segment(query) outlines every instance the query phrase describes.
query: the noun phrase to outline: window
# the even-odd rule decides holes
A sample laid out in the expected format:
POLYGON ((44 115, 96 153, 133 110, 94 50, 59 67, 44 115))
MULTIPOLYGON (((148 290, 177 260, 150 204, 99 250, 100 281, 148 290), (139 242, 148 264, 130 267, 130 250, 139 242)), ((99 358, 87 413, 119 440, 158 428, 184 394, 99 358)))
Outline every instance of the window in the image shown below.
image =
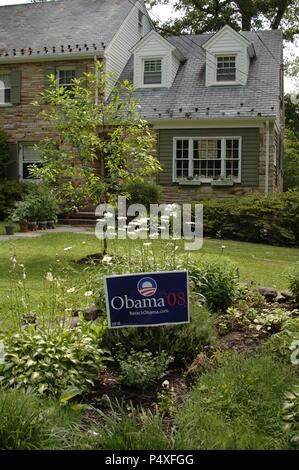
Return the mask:
POLYGON ((0 104, 7 104, 11 103, 11 92, 10 75, 8 74, 0 74, 0 104))
POLYGON ((139 34, 142 35, 143 35, 144 16, 144 13, 140 10, 138 10, 138 24, 139 34))
POLYGON ((76 75, 75 69, 67 68, 65 69, 58 69, 57 73, 57 77, 59 85, 65 88, 70 89, 74 86, 73 85, 72 81, 75 79, 76 75))
POLYGON ((144 85, 155 85, 162 84, 162 59, 158 59, 156 60, 145 60, 144 63, 144 85))
POLYGON ((222 82, 232 82, 236 80, 236 56, 224 56, 222 57, 217 57, 217 81, 222 82))
POLYGON ((22 179, 33 179, 31 175, 31 166, 34 165, 40 166, 41 164, 41 159, 40 155, 36 149, 34 148, 34 144, 24 144, 22 145, 21 146, 20 152, 21 168, 21 173, 22 179))
POLYGON ((174 181, 185 180, 201 181, 209 183, 214 180, 227 179, 237 182, 241 182, 241 137, 223 137, 219 138, 174 138, 174 181))

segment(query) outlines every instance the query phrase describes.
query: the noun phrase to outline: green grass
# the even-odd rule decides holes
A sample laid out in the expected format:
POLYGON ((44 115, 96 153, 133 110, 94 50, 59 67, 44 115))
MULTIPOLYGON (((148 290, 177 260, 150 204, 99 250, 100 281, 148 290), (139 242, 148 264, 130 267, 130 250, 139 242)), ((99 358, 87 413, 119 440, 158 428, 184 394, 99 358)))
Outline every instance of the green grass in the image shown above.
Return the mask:
POLYGON ((222 450, 264 450, 285 449, 289 448, 288 437, 283 430, 283 422, 281 414, 283 400, 286 392, 291 390, 296 380, 292 366, 274 362, 270 357, 254 357, 245 359, 235 353, 227 355, 221 367, 215 372, 209 373, 201 377, 195 386, 185 405, 180 409, 176 418, 177 433, 175 445, 177 449, 222 450))
MULTIPOLYGON (((92 234, 77 234, 71 233, 55 234, 51 233, 38 238, 20 239, 9 241, 0 241, 0 319, 6 324, 10 323, 8 304, 8 296, 12 294, 20 304, 23 300, 21 293, 16 291, 16 282, 20 280, 26 284, 26 291, 30 293, 30 310, 35 309, 37 304, 42 301, 49 286, 45 279, 47 272, 51 271, 55 272, 67 270, 66 288, 78 287, 84 290, 87 277, 84 266, 80 266, 72 262, 89 254, 98 252, 101 248, 101 242, 92 234), (18 268, 12 272, 10 259, 14 254, 17 258, 18 268), (26 280, 22 281, 23 269, 20 264, 24 265, 26 272, 26 280), (67 247, 73 247, 68 251, 63 251, 67 247)), ((207 255, 215 255, 222 256, 222 252, 239 266, 241 279, 249 282, 253 281, 257 285, 273 286, 283 290, 288 284, 287 275, 289 271, 299 267, 299 249, 284 248, 231 241, 216 240, 206 239, 202 250, 198 252, 191 252, 190 256, 200 257, 207 255), (222 245, 226 247, 223 251, 222 245)), ((110 242, 110 252, 121 255, 125 253, 131 256, 141 256, 133 250, 143 242, 123 241, 110 242)), ((85 299, 81 292, 69 296, 71 306, 90 302, 89 298, 85 299)), ((163 255, 165 241, 155 241, 153 245, 155 252, 163 255)))

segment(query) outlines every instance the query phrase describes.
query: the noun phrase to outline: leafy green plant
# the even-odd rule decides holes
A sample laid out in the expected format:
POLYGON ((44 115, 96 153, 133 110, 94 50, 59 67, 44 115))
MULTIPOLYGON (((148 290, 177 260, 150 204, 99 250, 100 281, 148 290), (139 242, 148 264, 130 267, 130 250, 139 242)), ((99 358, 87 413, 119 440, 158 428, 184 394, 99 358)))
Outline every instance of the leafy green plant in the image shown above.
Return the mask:
POLYGON ((41 220, 51 220, 55 219, 59 209, 56 199, 51 191, 43 185, 44 186, 37 185, 35 189, 25 196, 22 201, 16 203, 16 207, 12 214, 12 216, 15 221, 26 220, 32 221, 41 220))
POLYGON ((128 354, 130 355, 123 354, 119 359, 121 370, 121 374, 120 379, 123 384, 133 387, 144 389, 150 387, 154 381, 158 379, 163 375, 174 358, 169 356, 163 351, 159 354, 155 356, 150 351, 132 351, 128 354))
POLYGON ((295 272, 289 276, 289 287, 297 303, 299 304, 299 271, 297 272, 295 272))
POLYGON ((68 449, 80 444, 76 441, 79 436, 74 427, 78 423, 80 415, 69 408, 62 408, 56 401, 42 399, 21 390, 0 390, 0 450, 25 450, 48 449, 68 449))
POLYGON ((77 394, 84 392, 94 385, 94 380, 99 372, 103 370, 104 352, 98 348, 98 333, 94 336, 93 332, 83 331, 82 326, 71 330, 60 328, 45 330, 36 330, 32 327, 4 339, 5 353, 5 361, 2 367, 2 383, 4 387, 11 387, 28 389, 33 388, 38 395, 53 396, 59 396, 71 387, 77 389, 77 394))
MULTIPOLYGON (((284 322, 282 330, 278 333, 272 336, 267 343, 267 347, 270 353, 276 358, 288 364, 292 363, 292 354, 294 343, 299 341, 299 318, 293 318, 295 319, 290 319, 284 322)), ((295 345, 295 347, 299 347, 295 345)))
POLYGON ((150 351, 154 354, 158 354, 164 351, 170 356, 174 357, 176 361, 185 363, 192 361, 205 345, 211 344, 214 340, 214 334, 212 320, 210 313, 204 308, 197 305, 195 300, 190 302, 191 306, 191 319, 190 324, 173 326, 163 326, 159 328, 139 328, 117 329, 106 329, 103 333, 102 342, 102 346, 110 350, 116 357, 119 353, 119 350, 129 353, 132 349, 136 351, 142 351, 146 350, 150 351))
POLYGON ((161 188, 156 183, 148 181, 136 180, 136 181, 129 183, 120 189, 122 193, 127 196, 129 204, 142 204, 148 209, 150 208, 150 204, 159 204, 161 197, 161 188))
POLYGON ((236 353, 223 355, 220 367, 214 372, 208 373, 200 377, 185 405, 180 408, 176 418, 177 433, 175 446, 179 449, 188 449, 255 450, 285 449, 289 447, 288 439, 282 429, 281 408, 285 393, 297 382, 291 366, 276 362, 268 356, 245 358, 236 353))
POLYGON ((275 193, 267 195, 257 194, 246 196, 221 199, 215 199, 204 201, 204 218, 205 236, 216 237, 252 242, 267 243, 274 245, 299 246, 299 191, 292 190, 285 193, 275 193))
POLYGON ((189 272, 190 277, 193 282, 194 290, 204 296, 208 307, 215 312, 224 312, 231 306, 237 295, 238 285, 235 266, 228 260, 206 260, 204 259, 199 262, 190 263, 189 272))
POLYGON ((172 448, 172 441, 171 436, 167 436, 163 428, 163 422, 162 417, 158 412, 146 411, 142 409, 135 409, 132 404, 127 408, 118 404, 114 409, 111 405, 111 411, 108 413, 97 410, 101 418, 101 426, 94 428, 97 442, 94 448, 100 450, 123 450, 127 451, 132 450, 166 450, 172 448))
POLYGON ((31 185, 26 183, 21 182, 9 181, 0 180, 0 220, 1 220, 7 217, 15 207, 16 202, 20 201, 30 190, 31 185))
POLYGON ((299 385, 295 385, 291 391, 286 393, 284 402, 282 410, 283 412, 283 422, 284 420, 283 430, 286 432, 290 439, 291 444, 295 446, 295 448, 299 449, 299 385))

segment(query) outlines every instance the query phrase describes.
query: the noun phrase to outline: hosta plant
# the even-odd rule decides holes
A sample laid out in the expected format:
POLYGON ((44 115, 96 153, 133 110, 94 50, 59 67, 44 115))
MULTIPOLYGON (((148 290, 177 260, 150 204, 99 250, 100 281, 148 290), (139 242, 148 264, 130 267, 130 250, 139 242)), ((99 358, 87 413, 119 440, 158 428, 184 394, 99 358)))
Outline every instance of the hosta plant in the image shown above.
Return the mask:
POLYGON ((99 372, 103 370, 104 352, 98 348, 98 338, 99 332, 90 331, 85 326, 71 330, 60 328, 49 330, 37 330, 31 328, 7 338, 4 343, 4 362, 2 366, 1 379, 3 387, 34 389, 39 395, 52 396, 59 396, 67 390, 72 390, 72 396, 83 392, 94 385, 94 380, 99 372))
POLYGON ((288 392, 285 397, 285 401, 283 405, 283 410, 284 430, 289 434, 290 438, 290 442, 297 448, 299 448, 299 385, 296 385, 291 392, 288 392))

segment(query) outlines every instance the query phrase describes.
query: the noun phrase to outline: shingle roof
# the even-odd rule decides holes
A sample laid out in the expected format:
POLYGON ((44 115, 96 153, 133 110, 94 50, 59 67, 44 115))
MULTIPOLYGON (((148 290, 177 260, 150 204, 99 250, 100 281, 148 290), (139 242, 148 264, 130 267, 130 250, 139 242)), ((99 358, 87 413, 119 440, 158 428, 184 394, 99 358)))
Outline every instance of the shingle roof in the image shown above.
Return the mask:
MULTIPOLYGON (((142 114, 148 120, 166 119, 170 118, 177 119, 186 117, 186 113, 191 113, 191 119, 208 118, 221 118, 225 116, 242 117, 249 117, 256 116, 260 113, 265 116, 273 116, 280 120, 279 106, 280 86, 280 65, 282 61, 282 35, 280 31, 260 31, 259 35, 265 45, 261 41, 255 32, 243 32, 244 37, 254 44, 256 56, 251 62, 247 84, 243 86, 229 86, 205 87, 205 51, 201 46, 210 38, 212 34, 172 37, 167 39, 179 49, 186 58, 185 62, 181 64, 173 85, 170 89, 163 88, 145 89, 140 89, 135 92, 135 97, 141 100, 142 114), (271 52, 275 58, 271 57, 271 52)), ((132 57, 120 78, 133 80, 133 62, 132 57)))
POLYGON ((55 45, 55 52, 61 54, 61 45, 65 47, 65 52, 69 54, 68 45, 76 52, 76 44, 86 50, 84 44, 91 48, 94 43, 98 49, 102 49, 104 43, 107 47, 114 35, 132 8, 132 0, 86 0, 61 0, 54 2, 33 3, 5 6, 0 6, 0 55, 17 56, 29 53, 29 47, 32 51, 30 55, 35 54, 39 51, 43 55, 46 47, 51 53, 55 45))

